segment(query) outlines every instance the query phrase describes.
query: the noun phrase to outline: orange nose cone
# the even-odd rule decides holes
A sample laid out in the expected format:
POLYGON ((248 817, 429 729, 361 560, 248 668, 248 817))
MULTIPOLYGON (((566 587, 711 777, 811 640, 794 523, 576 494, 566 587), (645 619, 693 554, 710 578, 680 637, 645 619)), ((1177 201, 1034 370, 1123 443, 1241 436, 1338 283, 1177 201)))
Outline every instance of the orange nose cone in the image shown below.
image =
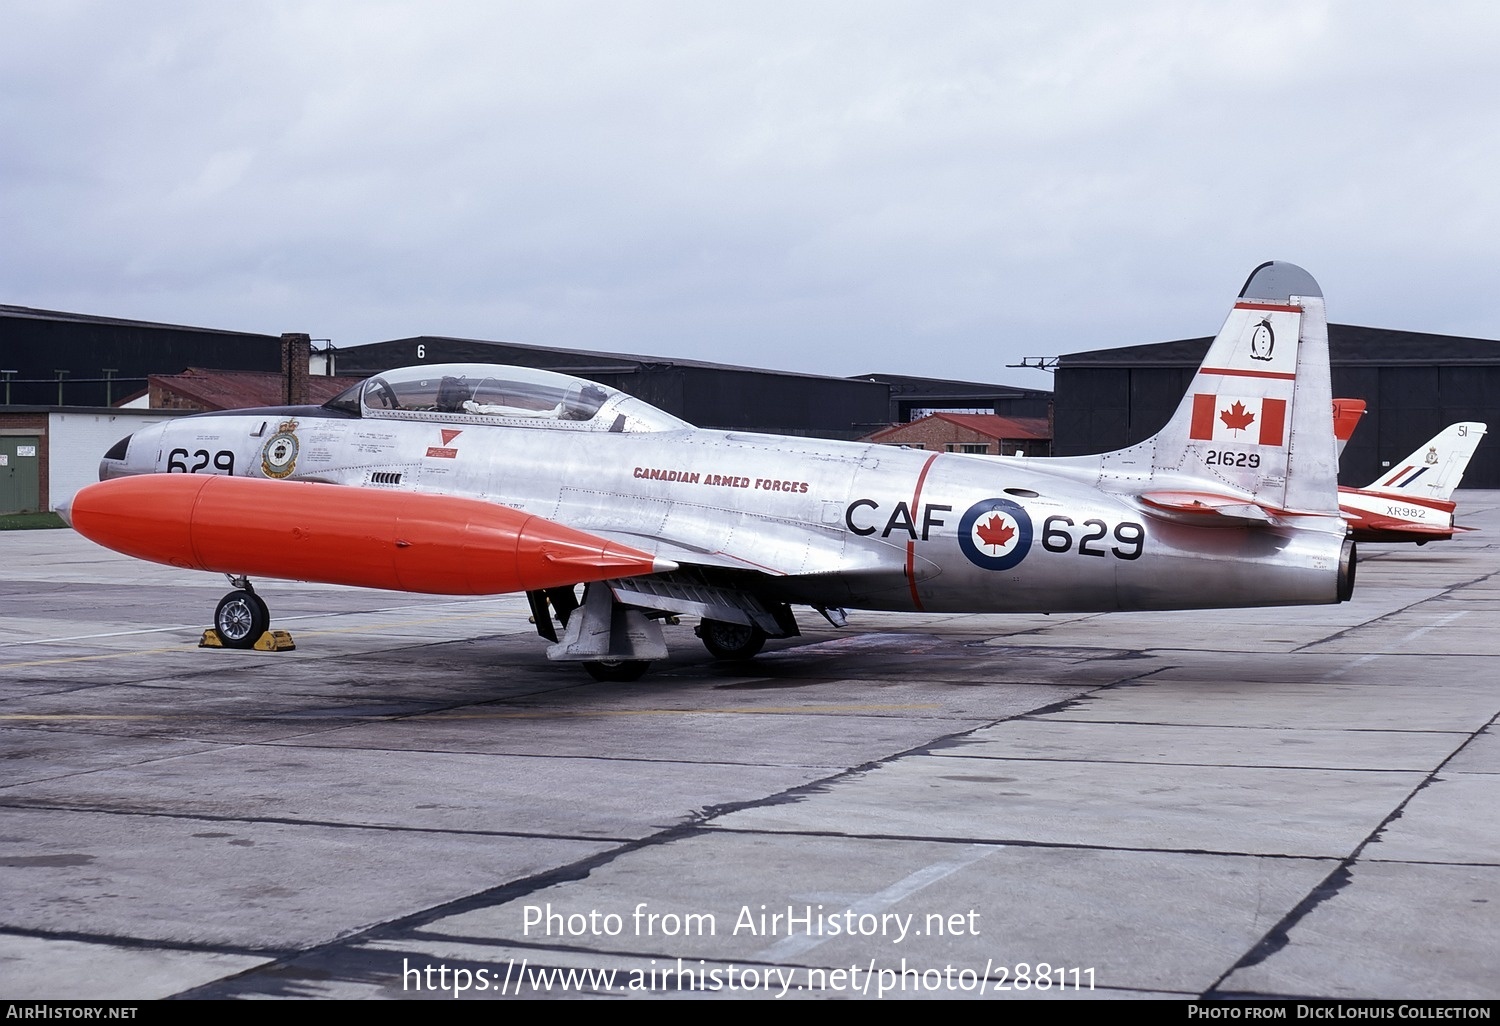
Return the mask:
POLYGON ((86 487, 75 496, 70 511, 75 530, 103 546, 149 561, 211 571, 440 594, 497 594, 656 572, 673 568, 645 552, 503 506, 470 498, 210 475, 161 474, 115 479, 86 487))

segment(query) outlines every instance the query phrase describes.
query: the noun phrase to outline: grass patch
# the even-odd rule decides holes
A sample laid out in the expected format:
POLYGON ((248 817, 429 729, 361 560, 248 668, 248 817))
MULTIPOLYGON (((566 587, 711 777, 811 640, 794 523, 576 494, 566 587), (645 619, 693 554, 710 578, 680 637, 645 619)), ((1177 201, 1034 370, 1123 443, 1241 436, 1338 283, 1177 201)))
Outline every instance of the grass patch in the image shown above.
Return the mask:
POLYGON ((67 526, 63 520, 54 512, 41 512, 39 513, 22 513, 0 514, 0 530, 17 530, 62 528, 67 526))

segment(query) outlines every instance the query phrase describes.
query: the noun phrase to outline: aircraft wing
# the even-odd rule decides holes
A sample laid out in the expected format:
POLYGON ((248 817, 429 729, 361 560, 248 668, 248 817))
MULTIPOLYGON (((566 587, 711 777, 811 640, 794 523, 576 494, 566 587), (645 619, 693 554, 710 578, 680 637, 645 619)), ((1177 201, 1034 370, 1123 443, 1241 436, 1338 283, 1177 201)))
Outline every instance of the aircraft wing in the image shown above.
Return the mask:
POLYGON ((648 552, 660 559, 666 559, 683 566, 709 567, 713 569, 755 572, 776 577, 787 576, 791 571, 784 568, 755 561, 722 551, 710 551, 667 539, 659 538, 619 531, 592 529, 589 533, 614 542, 648 552))
MULTIPOLYGON (((587 533, 629 549, 648 553, 657 559, 684 567, 755 574, 775 578, 835 575, 846 577, 887 574, 904 563, 907 557, 902 547, 876 542, 851 547, 844 536, 834 532, 809 531, 804 525, 770 523, 738 528, 725 545, 713 549, 699 545, 670 530, 656 536, 588 525, 587 533)), ((937 571, 937 566, 918 556, 916 570, 918 578, 937 571)))
POLYGON ((824 585, 814 585, 828 607, 840 606, 851 589, 910 588, 910 579, 925 580, 941 571, 932 561, 883 542, 848 547, 843 537, 831 532, 810 532, 804 526, 762 523, 740 529, 730 541, 754 552, 753 558, 721 549, 713 551, 673 537, 658 537, 590 526, 590 532, 622 549, 648 553, 661 563, 675 564, 677 571, 653 574, 649 571, 613 577, 606 582, 619 603, 674 614, 684 613, 727 623, 754 625, 774 637, 798 633, 783 598, 778 598, 776 581, 795 577, 808 584, 825 577, 824 585))
POLYGON ((1346 518, 1358 529, 1365 532, 1387 532, 1401 536, 1417 535, 1444 538, 1450 537, 1454 532, 1474 529, 1453 525, 1430 524, 1414 520, 1376 515, 1360 510, 1357 514, 1346 514, 1346 518))

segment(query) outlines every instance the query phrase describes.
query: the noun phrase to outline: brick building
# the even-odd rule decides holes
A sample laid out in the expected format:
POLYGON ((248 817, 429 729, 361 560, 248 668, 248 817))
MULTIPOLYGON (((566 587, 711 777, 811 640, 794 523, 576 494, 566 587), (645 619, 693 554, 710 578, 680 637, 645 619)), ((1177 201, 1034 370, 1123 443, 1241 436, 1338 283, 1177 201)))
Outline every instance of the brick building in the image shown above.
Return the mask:
POLYGON ((1032 417, 1004 417, 994 414, 940 413, 932 414, 906 424, 898 424, 865 436, 865 441, 938 451, 996 455, 1046 456, 1051 454, 1051 431, 1047 419, 1032 417))

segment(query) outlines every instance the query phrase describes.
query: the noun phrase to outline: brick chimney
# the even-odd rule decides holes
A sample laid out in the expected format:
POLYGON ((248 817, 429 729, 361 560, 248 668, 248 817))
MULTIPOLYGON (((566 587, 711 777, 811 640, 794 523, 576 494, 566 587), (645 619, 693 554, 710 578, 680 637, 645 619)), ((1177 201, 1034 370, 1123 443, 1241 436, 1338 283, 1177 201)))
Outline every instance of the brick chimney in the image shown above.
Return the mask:
POLYGON ((283 400, 285 405, 309 405, 309 371, 311 348, 310 334, 301 333, 284 333, 281 337, 281 372, 283 384, 283 400))

